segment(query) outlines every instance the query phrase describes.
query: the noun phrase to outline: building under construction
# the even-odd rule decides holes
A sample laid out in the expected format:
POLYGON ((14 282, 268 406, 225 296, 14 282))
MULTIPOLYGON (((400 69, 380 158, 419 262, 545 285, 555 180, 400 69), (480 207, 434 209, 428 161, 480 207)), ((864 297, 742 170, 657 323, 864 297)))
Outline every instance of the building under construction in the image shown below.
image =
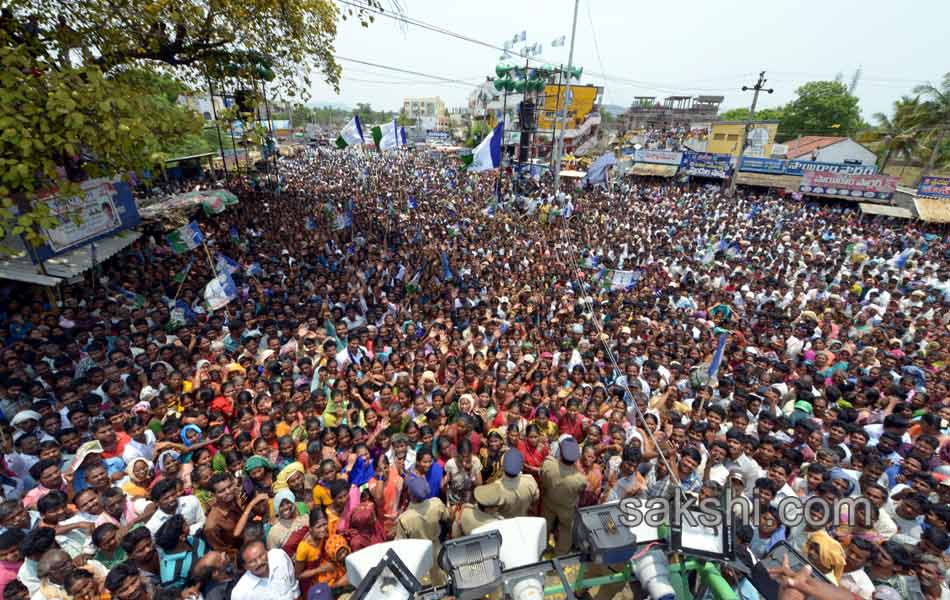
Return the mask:
POLYGON ((692 123, 707 123, 715 120, 724 96, 669 96, 661 102, 654 96, 637 96, 622 117, 624 130, 655 129, 688 129, 692 123))

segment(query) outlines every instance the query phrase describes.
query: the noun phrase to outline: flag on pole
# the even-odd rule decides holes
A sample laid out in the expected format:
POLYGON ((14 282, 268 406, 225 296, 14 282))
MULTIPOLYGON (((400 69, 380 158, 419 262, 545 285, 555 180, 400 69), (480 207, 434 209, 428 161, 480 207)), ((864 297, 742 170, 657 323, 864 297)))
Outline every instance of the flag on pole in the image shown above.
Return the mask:
POLYGON ((612 152, 607 152, 602 155, 593 162, 582 180, 583 184, 598 184, 605 183, 607 179, 607 171, 608 167, 618 164, 616 158, 612 152))
POLYGON ((216 256, 216 270, 220 273, 224 272, 225 273, 232 274, 241 270, 241 266, 235 261, 224 255, 219 252, 216 256))
POLYGON ((209 311, 216 310, 225 306, 231 301, 237 298, 237 289, 232 278, 230 273, 221 272, 205 286, 204 294, 205 304, 209 311))
POLYGON ((480 172, 500 167, 501 157, 501 146, 504 123, 499 123, 490 134, 486 136, 478 146, 473 151, 469 157, 463 156, 463 161, 467 162, 469 171, 474 172, 480 172))
POLYGON ((394 118, 391 123, 387 123, 374 129, 373 136, 378 150, 383 151, 397 148, 399 144, 398 133, 398 127, 394 118), (377 141, 377 132, 379 136, 377 141))
POLYGON ((722 361, 725 348, 728 337, 728 333, 722 333, 719 338, 716 350, 708 370, 708 375, 710 378, 715 377, 722 361))
POLYGON ((186 225, 167 234, 166 238, 174 253, 181 254, 186 252, 199 246, 203 243, 204 239, 200 229, 196 223, 192 221, 186 225))
POLYGON ((567 37, 563 35, 556 38, 551 42, 551 46, 554 47, 561 47, 565 45, 566 38, 567 37))
POLYGON ((246 272, 249 277, 259 277, 263 276, 263 270, 260 263, 255 261, 250 264, 246 269, 246 272))
POLYGON ((182 270, 175 274, 174 278, 174 282, 180 284, 184 282, 187 278, 193 265, 194 260, 192 257, 188 262, 182 270))
POLYGON ((408 145, 407 142, 407 137, 405 127, 399 127, 399 141, 400 145, 404 147, 408 145))
POLYGON ((351 146, 364 144, 364 139, 361 121, 358 115, 354 115, 354 117, 342 128, 338 137, 335 143, 338 148, 342 149, 351 146))
POLYGON ((409 210, 415 210, 417 207, 417 203, 416 199, 414 195, 409 195, 407 201, 409 210))
POLYGON ((118 287, 117 290, 124 299, 132 303, 136 308, 140 308, 144 306, 145 302, 145 298, 141 295, 128 290, 123 287, 118 287))
POLYGON ((450 281, 455 277, 451 269, 447 253, 443 251, 440 255, 443 272, 443 281, 450 281))

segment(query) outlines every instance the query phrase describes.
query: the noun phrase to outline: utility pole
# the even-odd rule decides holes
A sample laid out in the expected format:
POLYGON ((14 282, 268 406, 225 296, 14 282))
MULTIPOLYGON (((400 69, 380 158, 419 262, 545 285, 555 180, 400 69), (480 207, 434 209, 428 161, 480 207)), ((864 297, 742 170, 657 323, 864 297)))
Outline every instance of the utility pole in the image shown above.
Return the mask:
POLYGON ((753 121, 760 91, 764 91, 769 94, 773 94, 773 89, 764 87, 767 80, 765 77, 765 71, 761 71, 759 75, 758 79, 755 85, 751 87, 745 86, 741 88, 743 92, 751 90, 754 92, 749 118, 743 128, 736 165, 733 171, 727 196, 731 198, 735 196, 738 173, 747 143, 748 139, 748 131, 753 121))
MULTIPOLYGON (((573 16, 573 20, 566 79, 564 116, 566 117, 566 113, 569 105, 570 91, 570 79, 573 66, 573 58, 577 20, 579 4, 579 0, 575 0, 575 4, 573 16)), ((558 120, 560 131, 555 144, 555 161, 554 165, 555 171, 554 175, 555 177, 554 194, 556 202, 559 192, 560 178, 561 156, 563 148, 564 127, 565 127, 564 119, 558 114, 558 120)))

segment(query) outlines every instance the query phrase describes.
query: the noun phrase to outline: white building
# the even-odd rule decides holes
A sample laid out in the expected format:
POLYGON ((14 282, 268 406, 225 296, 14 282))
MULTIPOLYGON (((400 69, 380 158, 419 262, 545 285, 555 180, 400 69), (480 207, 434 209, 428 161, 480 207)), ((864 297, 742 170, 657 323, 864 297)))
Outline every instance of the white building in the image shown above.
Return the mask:
POLYGON ((803 136, 796 139, 790 140, 786 143, 787 149, 785 153, 785 158, 799 160, 808 160, 827 163, 875 165, 877 161, 877 155, 862 145, 847 137, 819 136, 803 136))

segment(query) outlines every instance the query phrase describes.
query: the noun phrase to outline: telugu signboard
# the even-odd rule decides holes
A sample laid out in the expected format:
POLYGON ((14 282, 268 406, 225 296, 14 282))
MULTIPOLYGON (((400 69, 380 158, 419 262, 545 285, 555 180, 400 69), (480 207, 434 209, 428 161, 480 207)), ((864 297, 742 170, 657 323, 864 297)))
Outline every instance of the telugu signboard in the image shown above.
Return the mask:
POLYGON ((684 157, 685 173, 690 176, 697 177, 707 177, 724 179, 728 177, 731 170, 731 156, 727 154, 701 153, 687 152, 684 157))
POLYGON ((107 179, 97 179, 80 183, 81 193, 75 196, 44 199, 52 216, 60 222, 56 227, 42 230, 47 242, 35 250, 36 257, 44 260, 63 253, 71 249, 114 233, 138 225, 140 217, 128 184, 122 181, 114 181, 107 179))
POLYGON ((876 173, 876 167, 872 165, 828 163, 814 161, 794 160, 787 160, 785 166, 785 175, 801 175, 807 172, 838 173, 861 175, 872 175, 876 173))
POLYGON ((918 188, 917 194, 919 197, 943 199, 950 199, 950 177, 937 177, 927 176, 922 178, 918 188))
POLYGON ((850 174, 871 175, 876 173, 876 167, 872 165, 858 165, 820 162, 814 161, 774 159, 755 157, 742 157, 740 165, 740 172, 747 172, 780 175, 800 176, 807 172, 842 173, 850 174))
POLYGON ((887 200, 891 198, 899 181, 899 177, 880 175, 807 171, 803 174, 800 186, 800 191, 806 194, 856 200, 865 199, 887 200))
POLYGON ((673 165, 679 166, 683 158, 683 153, 679 152, 659 150, 651 150, 641 149, 635 151, 634 156, 635 162, 642 163, 647 163, 673 165))

